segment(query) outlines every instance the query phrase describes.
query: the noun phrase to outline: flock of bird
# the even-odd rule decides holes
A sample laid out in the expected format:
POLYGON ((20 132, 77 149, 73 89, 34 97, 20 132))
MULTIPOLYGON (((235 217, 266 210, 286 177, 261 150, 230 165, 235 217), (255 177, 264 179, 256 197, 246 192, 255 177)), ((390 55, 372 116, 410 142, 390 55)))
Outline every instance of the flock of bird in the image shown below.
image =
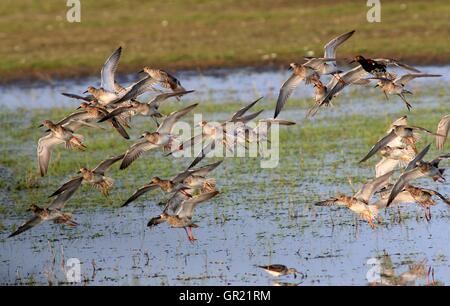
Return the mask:
MULTIPOLYGON (((257 127, 250 127, 249 122, 257 117, 262 111, 246 114, 261 98, 254 101, 235 112, 230 118, 219 124, 205 121, 198 122, 202 132, 183 142, 174 132, 174 126, 178 121, 196 108, 198 104, 192 104, 166 115, 159 112, 161 104, 172 97, 178 100, 183 96, 195 92, 184 88, 176 77, 164 70, 144 67, 140 73, 142 78, 125 88, 116 81, 115 74, 122 51, 121 46, 107 59, 101 70, 101 87, 89 86, 83 94, 62 93, 67 97, 83 101, 78 109, 56 123, 46 119, 41 124, 47 128, 47 134, 39 139, 37 147, 38 166, 41 176, 47 175, 52 152, 57 145, 64 144, 67 149, 86 150, 83 136, 75 132, 82 128, 104 129, 98 123, 107 122, 125 139, 130 139, 127 131, 134 116, 150 117, 157 127, 154 132, 143 132, 140 140, 129 147, 126 152, 103 161, 93 169, 81 168, 78 175, 64 184, 49 197, 55 198, 46 209, 33 205, 29 208, 35 215, 10 235, 15 236, 47 220, 72 226, 77 225, 70 214, 63 212, 64 205, 82 184, 90 184, 107 196, 115 181, 104 173, 118 161, 122 170, 127 168, 147 151, 159 148, 167 152, 166 157, 178 152, 184 152, 200 145, 201 151, 186 169, 169 179, 154 177, 145 185, 137 189, 122 206, 127 206, 142 195, 158 188, 169 194, 170 198, 165 204, 161 214, 147 222, 150 228, 166 221, 173 228, 184 228, 190 242, 195 240, 191 229, 197 227, 192 218, 196 206, 213 198, 218 194, 215 179, 207 176, 223 162, 221 161, 195 168, 207 154, 220 145, 231 151, 240 146, 247 148, 248 143, 268 140, 267 129, 274 124, 290 126, 296 123, 277 118, 292 93, 301 82, 314 86, 314 102, 307 114, 308 118, 314 116, 321 108, 332 105, 331 101, 341 93, 344 88, 355 85, 363 86, 375 81, 388 100, 389 95, 398 95, 410 111, 412 106, 405 97, 412 92, 405 88, 407 83, 417 78, 440 76, 421 72, 415 68, 392 59, 371 59, 358 55, 348 64, 357 63, 355 67, 343 72, 337 64, 336 49, 356 32, 351 31, 333 39, 325 45, 324 57, 306 57, 304 64, 290 63, 292 74, 281 86, 273 118, 259 120, 257 127), (399 77, 389 70, 391 66, 410 72, 399 77), (143 94, 149 92, 156 93, 151 99, 143 99, 143 94), (230 130, 227 123, 234 123, 234 128, 230 130), (329 78, 328 83, 322 80, 329 78)), ((412 181, 422 177, 429 177, 436 181, 444 181, 443 169, 439 168, 440 160, 450 158, 450 154, 440 156, 430 161, 423 160, 431 145, 418 152, 416 145, 421 132, 435 135, 437 148, 442 150, 450 127, 450 115, 442 118, 435 133, 423 128, 409 124, 406 115, 392 123, 385 136, 380 139, 360 162, 364 162, 379 152, 381 159, 375 168, 375 178, 367 183, 353 196, 341 195, 316 203, 317 207, 337 205, 346 207, 366 220, 372 227, 376 226, 378 211, 395 204, 410 202, 417 203, 425 208, 425 217, 431 219, 430 208, 435 202, 432 197, 437 196, 450 206, 450 201, 436 191, 411 185, 412 181), (394 180, 394 173, 402 171, 401 175, 394 180), (380 198, 376 201, 371 201, 376 193, 380 198)), ((297 271, 280 265, 260 267, 279 275, 286 275, 297 271)))

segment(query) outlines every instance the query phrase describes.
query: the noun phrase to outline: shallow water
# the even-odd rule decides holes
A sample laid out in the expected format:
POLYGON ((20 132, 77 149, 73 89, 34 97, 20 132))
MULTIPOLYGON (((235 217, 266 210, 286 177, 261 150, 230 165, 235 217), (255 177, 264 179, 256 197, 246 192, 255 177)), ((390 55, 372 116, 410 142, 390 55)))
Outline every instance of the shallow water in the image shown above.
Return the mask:
MULTIPOLYGON (((311 285, 365 285, 372 266, 367 261, 374 258, 381 261, 384 253, 389 254, 397 275, 408 271, 408 265, 423 261, 426 268, 434 268, 435 279, 446 284, 450 283, 450 246, 447 242, 450 235, 450 210, 440 200, 432 210, 432 222, 425 222, 422 209, 414 205, 403 205, 401 209, 401 223, 393 219, 399 216, 396 208, 380 215, 383 220, 375 231, 364 222, 357 219, 345 209, 314 207, 313 202, 341 192, 351 194, 352 190, 348 184, 336 183, 335 177, 370 176, 373 170, 353 162, 341 162, 345 146, 337 152, 324 152, 324 168, 298 170, 302 158, 312 163, 316 156, 301 156, 297 150, 281 157, 280 166, 275 169, 259 169, 259 162, 233 159, 225 161, 213 174, 222 193, 217 198, 197 208, 195 218, 200 227, 193 230, 198 242, 189 244, 182 229, 170 229, 165 224, 149 230, 146 226, 148 220, 160 213, 161 208, 156 205, 161 199, 161 194, 157 192, 143 196, 141 200, 125 208, 105 207, 85 210, 77 207, 73 212, 79 227, 71 229, 51 224, 44 224, 15 238, 6 239, 13 224, 18 225, 29 217, 27 213, 11 216, 5 221, 0 240, 0 284, 32 283, 66 282, 61 266, 62 259, 77 258, 82 262, 81 273, 87 284, 142 285, 274 285, 274 281, 254 265, 279 263, 294 267, 304 274, 304 278, 282 277, 281 282, 311 285), (52 264, 52 249, 55 253, 55 265, 52 264), (55 277, 48 275, 53 269, 55 277)), ((248 101, 259 95, 275 97, 278 86, 289 73, 285 71, 260 72, 249 70, 224 70, 199 75, 193 72, 179 73, 187 88, 195 88, 201 100, 226 101, 248 101)), ((0 106, 15 97, 15 106, 50 107, 74 104, 70 100, 59 96, 60 91, 81 92, 92 79, 79 81, 66 81, 38 87, 3 87, 0 106)), ((355 114, 366 116, 385 116, 403 109, 402 103, 385 102, 381 96, 369 101, 360 97, 357 88, 355 94, 343 93, 331 110, 320 111, 318 118, 329 119, 323 124, 333 124, 333 118, 355 114)), ((444 99, 437 95, 415 97, 415 111, 436 106, 444 99)), ((432 82, 447 85, 450 79, 449 68, 423 67, 425 72, 445 74, 443 78, 432 82)), ((438 185, 423 179, 420 185, 436 188, 443 194, 450 195, 450 187, 447 183, 438 185)), ((296 109, 283 112, 283 118, 296 120, 304 117, 305 110, 296 109)), ((348 137, 341 142, 347 146, 357 145, 360 139, 348 137)), ((422 275, 415 282, 416 286, 426 284, 428 278, 422 275)), ((296 93, 297 98, 308 93, 303 85, 296 93)), ((427 86, 431 80, 419 80, 420 86, 427 86)), ((226 115, 219 112, 212 117, 222 118, 226 115)), ((271 116, 272 110, 267 110, 263 115, 271 116)), ((79 190, 75 197, 84 196, 79 190)))
MULTIPOLYGON (((177 75, 186 89, 196 89, 196 94, 186 95, 182 100, 191 101, 211 101, 219 103, 229 101, 247 102, 263 95, 267 101, 276 99, 280 86, 290 75, 289 70, 263 70, 247 69, 224 69, 201 72, 191 71, 180 71, 177 75)), ((90 77, 74 80, 53 80, 49 83, 32 83, 4 86, 0 86, 0 92, 2 96, 0 100, 0 106, 38 108, 72 106, 79 105, 78 101, 62 96, 61 92, 67 92, 80 94, 86 90, 89 85, 99 86, 99 77, 90 77)), ((441 78, 424 78, 410 84, 449 84, 450 80, 449 67, 441 67, 428 66, 416 68, 426 73, 441 74, 441 78)), ((292 99, 312 96, 313 89, 302 84, 292 95, 292 99)), ((118 79, 123 84, 130 84, 138 79, 138 75, 127 75, 118 79)), ((355 91, 364 90, 356 88, 355 91)))

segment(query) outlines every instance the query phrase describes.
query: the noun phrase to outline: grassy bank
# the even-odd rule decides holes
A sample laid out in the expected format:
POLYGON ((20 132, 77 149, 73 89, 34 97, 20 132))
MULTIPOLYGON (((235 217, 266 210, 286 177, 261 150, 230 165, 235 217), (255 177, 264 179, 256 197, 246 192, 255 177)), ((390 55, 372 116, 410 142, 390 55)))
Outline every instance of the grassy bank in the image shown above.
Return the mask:
POLYGON ((0 47, 0 81, 28 78, 44 78, 60 76, 75 76, 97 73, 105 59, 118 45, 125 47, 119 69, 120 73, 134 71, 144 65, 150 65, 174 69, 185 68, 204 68, 229 66, 281 64, 300 59, 305 54, 321 55, 323 44, 336 35, 355 28, 358 32, 339 50, 339 57, 349 57, 360 53, 370 56, 383 56, 399 58, 412 63, 449 63, 450 51, 448 38, 450 10, 447 1, 391 1, 382 3, 381 23, 368 23, 366 19, 367 8, 364 1, 314 1, 280 0, 268 1, 248 0, 206 1, 182 0, 141 2, 136 0, 124 1, 117 0, 81 1, 81 23, 70 23, 66 21, 67 8, 64 1, 6 0, 0 8, 0 36, 2 40, 0 47))

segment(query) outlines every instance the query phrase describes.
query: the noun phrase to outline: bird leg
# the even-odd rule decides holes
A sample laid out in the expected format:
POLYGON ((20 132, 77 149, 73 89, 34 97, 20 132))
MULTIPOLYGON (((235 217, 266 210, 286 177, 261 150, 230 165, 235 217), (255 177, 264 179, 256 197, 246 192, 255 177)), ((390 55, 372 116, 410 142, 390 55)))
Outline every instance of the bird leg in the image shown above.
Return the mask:
POLYGON ((431 210, 429 206, 428 205, 425 209, 425 217, 428 222, 431 221, 432 216, 431 215, 431 210))
POLYGON ((193 242, 197 240, 194 236, 192 231, 192 227, 188 227, 188 230, 190 234, 189 239, 192 243, 193 242))

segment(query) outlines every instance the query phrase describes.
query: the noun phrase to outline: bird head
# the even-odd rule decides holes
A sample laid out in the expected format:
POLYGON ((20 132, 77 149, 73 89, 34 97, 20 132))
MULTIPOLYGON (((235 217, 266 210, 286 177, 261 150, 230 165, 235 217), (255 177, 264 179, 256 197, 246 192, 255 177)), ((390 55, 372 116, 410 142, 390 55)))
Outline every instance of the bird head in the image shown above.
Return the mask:
POLYGON ((150 74, 151 68, 147 66, 144 66, 146 67, 143 67, 143 69, 137 73, 145 73, 150 74))
POLYGON ((364 60, 364 57, 360 55, 358 55, 354 57, 349 63, 350 64, 356 62, 360 63, 359 62, 364 60))
POLYGON ((295 268, 290 268, 287 270, 287 274, 294 274, 295 279, 299 273, 295 268))
POLYGON ((36 204, 31 204, 29 208, 28 207, 27 211, 37 212, 36 211, 40 210, 40 206, 39 208, 36 204))
POLYGON ((39 127, 43 127, 44 126, 48 128, 49 128, 54 125, 52 121, 48 120, 43 120, 45 121, 42 121, 40 125, 39 126, 39 127))
POLYGON ((90 106, 90 104, 86 102, 82 102, 78 108, 76 109, 82 109, 80 108, 84 109, 90 106))
POLYGON ((84 94, 89 93, 91 93, 91 95, 94 91, 95 93, 96 88, 92 86, 89 86, 85 92, 84 93, 84 94))
POLYGON ((293 70, 299 66, 299 64, 292 62, 294 63, 290 63, 289 66, 288 70, 293 70))

